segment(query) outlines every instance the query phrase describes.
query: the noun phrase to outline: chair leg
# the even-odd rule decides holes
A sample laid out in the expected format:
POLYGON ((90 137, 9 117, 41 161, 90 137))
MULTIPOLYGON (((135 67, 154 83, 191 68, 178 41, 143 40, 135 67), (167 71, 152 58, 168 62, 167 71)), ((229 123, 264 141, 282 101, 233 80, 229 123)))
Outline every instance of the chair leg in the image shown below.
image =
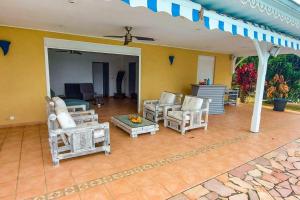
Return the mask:
POLYGON ((206 124, 204 128, 205 132, 207 129, 208 125, 206 124))
POLYGON ((167 127, 168 121, 167 119, 164 119, 164 127, 167 127))
MULTIPOLYGON (((208 111, 206 111, 205 116, 205 123, 207 124, 208 122, 208 111)), ((207 125, 206 125, 206 126, 207 126, 207 125)))
POLYGON ((154 122, 157 123, 158 123, 158 117, 156 113, 155 112, 154 122))
POLYGON ((185 122, 183 121, 180 128, 181 132, 181 135, 185 135, 186 130, 185 129, 185 122))
POLYGON ((53 161, 52 161, 54 166, 59 166, 59 159, 55 158, 54 157, 53 161))
POLYGON ((105 155, 109 155, 111 151, 110 149, 110 145, 105 147, 106 148, 105 151, 105 155))

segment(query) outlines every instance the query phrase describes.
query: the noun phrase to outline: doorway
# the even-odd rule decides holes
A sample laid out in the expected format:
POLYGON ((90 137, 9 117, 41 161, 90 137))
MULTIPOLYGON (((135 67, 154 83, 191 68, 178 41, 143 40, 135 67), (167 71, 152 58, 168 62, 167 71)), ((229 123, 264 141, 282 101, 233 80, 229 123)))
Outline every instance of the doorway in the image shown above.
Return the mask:
MULTIPOLYGON (((75 41, 59 39, 49 38, 45 38, 44 41, 45 65, 46 77, 46 81, 47 95, 52 96, 50 95, 51 87, 50 81, 49 60, 49 49, 53 49, 70 50, 85 52, 90 52, 106 54, 133 56, 137 57, 137 75, 136 79, 138 83, 135 85, 137 93, 137 104, 136 102, 138 112, 142 111, 141 110, 141 49, 139 48, 130 47, 115 45, 109 45, 87 42, 75 41)), ((112 93, 115 87, 114 83, 110 85, 105 83, 111 81, 112 75, 109 76, 105 75, 103 78, 103 85, 108 85, 107 87, 103 87, 103 94, 106 95, 111 96, 112 93)), ((115 72, 110 71, 108 66, 105 63, 102 69, 104 74, 111 74, 115 72)))

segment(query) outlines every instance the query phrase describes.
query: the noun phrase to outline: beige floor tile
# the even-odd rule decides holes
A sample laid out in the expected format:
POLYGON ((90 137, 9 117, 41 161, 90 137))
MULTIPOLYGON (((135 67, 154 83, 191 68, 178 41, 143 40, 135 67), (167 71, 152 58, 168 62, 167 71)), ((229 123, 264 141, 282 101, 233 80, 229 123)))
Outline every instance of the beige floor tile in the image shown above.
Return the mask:
POLYGON ((15 181, 5 182, 0 184, 0 200, 3 197, 15 195, 17 183, 16 179, 15 181))
MULTIPOLYGON (((262 117, 262 133, 254 135, 249 133, 252 108, 246 105, 235 107, 226 107, 226 115, 213 115, 209 116, 210 124, 208 130, 198 129, 189 132, 184 136, 165 127, 160 122, 160 131, 155 135, 146 134, 134 139, 130 138, 128 134, 116 127, 111 126, 111 143, 112 153, 106 157, 103 153, 62 161, 57 168, 52 165, 48 142, 47 129, 46 125, 0 129, 0 140, 3 144, 0 153, 0 184, 7 182, 13 182, 18 181, 17 188, 17 198, 36 196, 75 184, 81 183, 159 160, 177 154, 190 151, 215 144, 222 141, 228 141, 240 136, 247 136, 247 138, 232 142, 185 159, 181 159, 165 166, 160 166, 107 184, 103 187, 97 186, 101 194, 97 194, 97 189, 92 192, 93 187, 87 190, 96 195, 109 195, 114 198, 129 198, 138 197, 144 199, 165 199, 176 193, 210 178, 227 171, 293 140, 299 137, 300 133, 299 122, 299 115, 288 113, 277 113, 270 110, 263 110, 262 117), (282 118, 286 118, 285 123, 281 123, 282 118), (29 190, 33 186, 35 190, 29 190)), ((126 102, 121 105, 116 99, 95 110, 100 113, 100 121, 109 121, 112 115, 134 113, 136 106, 126 102)), ((80 192, 80 197, 75 193, 74 198, 81 198, 83 194, 87 197, 89 193, 80 192)), ((66 199, 72 199, 70 195, 66 199)))

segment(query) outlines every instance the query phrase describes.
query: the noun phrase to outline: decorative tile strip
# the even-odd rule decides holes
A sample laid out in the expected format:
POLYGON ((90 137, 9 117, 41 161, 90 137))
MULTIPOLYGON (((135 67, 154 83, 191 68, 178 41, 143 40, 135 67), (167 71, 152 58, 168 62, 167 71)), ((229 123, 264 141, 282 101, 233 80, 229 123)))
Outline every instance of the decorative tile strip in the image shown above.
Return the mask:
POLYGON ((51 200, 58 199, 64 196, 70 195, 74 193, 82 191, 107 183, 129 176, 147 171, 152 169, 161 167, 181 160, 199 155, 210 151, 215 150, 224 146, 232 144, 237 143, 248 138, 251 134, 246 134, 241 136, 240 136, 229 139, 224 140, 219 142, 208 145, 203 146, 199 148, 189 151, 172 155, 163 159, 158 160, 138 166, 134 168, 122 171, 103 177, 93 180, 87 181, 87 182, 75 185, 65 188, 61 189, 39 196, 27 199, 30 200, 51 200))

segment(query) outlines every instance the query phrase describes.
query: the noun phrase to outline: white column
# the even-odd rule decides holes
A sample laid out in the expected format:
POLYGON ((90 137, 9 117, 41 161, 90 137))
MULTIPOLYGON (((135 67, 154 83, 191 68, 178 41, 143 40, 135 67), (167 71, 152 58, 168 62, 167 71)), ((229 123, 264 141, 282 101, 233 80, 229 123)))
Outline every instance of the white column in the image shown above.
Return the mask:
POLYGON ((264 43, 259 43, 258 41, 254 41, 254 42, 259 59, 259 63, 258 70, 257 78, 256 91, 255 100, 252 118, 250 131, 254 133, 258 133, 259 132, 261 116, 262 104, 264 89, 266 75, 268 60, 270 55, 268 46, 264 43))

